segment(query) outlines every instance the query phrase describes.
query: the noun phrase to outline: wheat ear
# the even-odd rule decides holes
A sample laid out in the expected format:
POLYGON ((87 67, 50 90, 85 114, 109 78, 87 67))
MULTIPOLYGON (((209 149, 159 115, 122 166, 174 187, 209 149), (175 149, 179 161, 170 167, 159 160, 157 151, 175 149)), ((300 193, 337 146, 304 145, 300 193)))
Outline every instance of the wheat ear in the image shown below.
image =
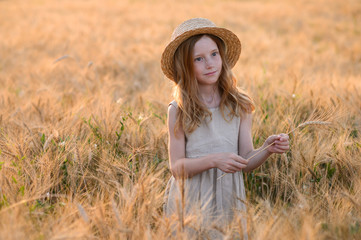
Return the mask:
POLYGON ((296 129, 310 125, 330 125, 331 123, 332 122, 320 121, 309 121, 305 122, 299 125, 295 128, 288 132, 287 135, 288 135, 296 130, 296 129))
MULTIPOLYGON (((322 121, 308 121, 298 125, 298 126, 287 133, 286 134, 288 135, 295 131, 296 130, 303 127, 310 125, 327 125, 331 124, 330 122, 322 121)), ((273 145, 275 144, 275 141, 264 148, 260 150, 247 159, 248 161, 250 160, 257 155, 263 151, 267 149, 273 145)), ((228 173, 224 173, 224 174, 217 178, 217 180, 218 180, 227 174, 228 173)))

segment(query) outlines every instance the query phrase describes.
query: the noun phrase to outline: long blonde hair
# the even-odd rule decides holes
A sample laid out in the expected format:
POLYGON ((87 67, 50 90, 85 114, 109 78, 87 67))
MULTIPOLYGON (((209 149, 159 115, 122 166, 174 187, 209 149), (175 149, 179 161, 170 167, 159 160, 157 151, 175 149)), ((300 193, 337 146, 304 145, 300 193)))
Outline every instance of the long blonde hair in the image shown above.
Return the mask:
MULTIPOLYGON (((199 98, 198 91, 198 85, 193 68, 193 50, 195 44, 204 34, 192 36, 181 44, 176 51, 174 57, 174 79, 176 83, 174 91, 174 97, 178 105, 177 118, 175 127, 175 131, 181 127, 182 127, 185 133, 192 133, 201 123, 207 119, 207 117, 211 118, 212 114, 199 98)), ((209 37, 217 44, 222 61, 222 70, 218 82, 218 88, 221 96, 220 107, 221 114, 225 120, 230 121, 235 116, 243 117, 244 113, 251 113, 255 108, 252 99, 244 92, 237 88, 236 81, 228 64, 226 61, 225 52, 225 46, 223 41, 219 38, 213 35, 206 34, 209 37), (227 118, 225 115, 225 111, 226 107, 229 111, 227 118)))

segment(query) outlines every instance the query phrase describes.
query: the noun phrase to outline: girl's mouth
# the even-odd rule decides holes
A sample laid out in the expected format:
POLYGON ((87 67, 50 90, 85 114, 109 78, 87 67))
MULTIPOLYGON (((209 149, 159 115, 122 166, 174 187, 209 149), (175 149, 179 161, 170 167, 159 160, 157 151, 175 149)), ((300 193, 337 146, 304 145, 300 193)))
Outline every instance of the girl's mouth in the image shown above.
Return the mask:
POLYGON ((215 71, 207 73, 204 75, 208 76, 213 75, 218 71, 215 71))

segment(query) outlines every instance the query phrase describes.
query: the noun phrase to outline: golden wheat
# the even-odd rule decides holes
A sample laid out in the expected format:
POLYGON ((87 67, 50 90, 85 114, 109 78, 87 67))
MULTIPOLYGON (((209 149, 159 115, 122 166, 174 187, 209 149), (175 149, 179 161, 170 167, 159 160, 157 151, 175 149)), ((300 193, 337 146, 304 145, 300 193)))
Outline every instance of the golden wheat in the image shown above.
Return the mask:
POLYGON ((244 174, 247 210, 225 227, 216 226, 226 239, 242 238, 242 221, 247 218, 247 231, 250 239, 360 239, 361 168, 359 161, 361 153, 360 98, 361 86, 359 30, 361 23, 361 4, 358 0, 310 1, 303 0, 247 1, 190 1, 154 0, 123 1, 105 0, 74 1, 64 0, 59 4, 54 1, 0 1, 0 32, 1 38, 0 57, 0 236, 4 239, 182 239, 187 238, 182 228, 191 227, 205 238, 213 226, 202 227, 197 220, 199 215, 164 217, 162 206, 167 181, 171 175, 168 166, 167 137, 167 105, 171 100, 172 83, 163 77, 160 67, 160 56, 175 26, 191 17, 205 17, 235 32, 242 42, 242 55, 233 70, 239 86, 245 89, 253 98, 257 107, 253 119, 253 142, 257 149, 267 136, 282 132, 294 123, 318 119, 332 123, 332 127, 325 131, 301 131, 292 137, 292 149, 287 154, 275 155, 253 172, 244 174), (324 117, 323 112, 337 113, 330 118, 324 117))

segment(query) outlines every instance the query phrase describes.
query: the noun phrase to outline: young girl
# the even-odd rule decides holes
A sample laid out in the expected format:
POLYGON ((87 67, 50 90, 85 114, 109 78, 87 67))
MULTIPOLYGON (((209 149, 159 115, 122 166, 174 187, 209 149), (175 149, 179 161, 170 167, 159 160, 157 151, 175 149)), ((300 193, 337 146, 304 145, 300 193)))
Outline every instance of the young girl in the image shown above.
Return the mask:
MULTIPOLYGON (((241 52, 241 44, 237 36, 227 29, 216 27, 214 23, 206 19, 200 18, 194 18, 186 21, 176 28, 172 36, 171 41, 164 50, 161 61, 161 66, 165 75, 175 83, 174 101, 170 103, 168 110, 169 154, 170 168, 173 175, 168 183, 164 210, 166 215, 176 214, 184 219, 191 215, 200 217, 198 222, 201 227, 213 226, 205 223, 217 223, 217 227, 226 226, 238 212, 244 211, 245 192, 242 171, 249 172, 261 165, 272 153, 284 153, 290 148, 287 134, 271 135, 259 150, 254 150, 252 140, 251 128, 254 105, 250 97, 237 88, 235 79, 231 71, 238 59, 241 52), (258 152, 251 160, 246 160, 258 152), (266 150, 260 151, 271 144, 266 150)), ((220 236, 213 232, 210 237, 220 236)))

